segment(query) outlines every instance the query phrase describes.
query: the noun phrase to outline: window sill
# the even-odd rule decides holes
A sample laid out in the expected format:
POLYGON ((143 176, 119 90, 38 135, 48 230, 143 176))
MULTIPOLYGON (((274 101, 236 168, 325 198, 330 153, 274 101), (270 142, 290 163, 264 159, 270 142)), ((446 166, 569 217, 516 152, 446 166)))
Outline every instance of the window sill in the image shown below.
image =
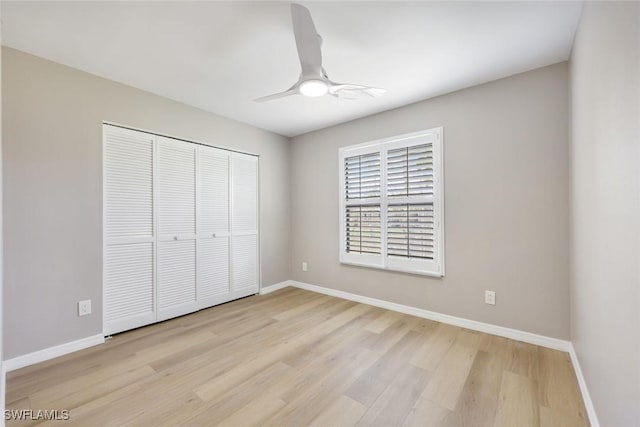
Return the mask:
POLYGON ((361 267, 385 271, 398 272, 416 275, 432 277, 437 278, 445 278, 443 273, 421 270, 409 269, 405 269, 398 267, 385 267, 373 265, 365 263, 360 263, 353 261, 347 261, 341 260, 340 263, 346 265, 361 267))

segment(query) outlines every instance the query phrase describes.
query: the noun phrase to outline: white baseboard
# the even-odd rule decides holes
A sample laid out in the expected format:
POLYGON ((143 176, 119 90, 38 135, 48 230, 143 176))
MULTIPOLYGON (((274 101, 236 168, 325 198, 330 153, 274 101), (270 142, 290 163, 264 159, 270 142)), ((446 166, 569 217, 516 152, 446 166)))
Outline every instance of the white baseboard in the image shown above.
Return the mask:
POLYGON ((260 291, 260 295, 265 295, 270 293, 287 287, 292 286, 292 281, 286 280, 288 281, 285 281, 261 288, 260 291))
POLYGON ((58 357, 96 345, 101 344, 105 342, 104 336, 99 334, 63 344, 41 350, 30 353, 3 361, 4 372, 8 372, 58 357))
POLYGON ((566 352, 569 352, 572 344, 568 341, 495 325, 485 323, 413 307, 341 291, 296 281, 290 281, 291 286, 311 291, 341 298, 415 316, 448 324, 499 336, 545 347, 566 352))
POLYGON ((594 405, 587 387, 585 379, 573 344, 571 344, 569 352, 574 369, 578 382, 579 387, 581 392, 591 427, 600 427, 599 420, 598 420, 594 405))

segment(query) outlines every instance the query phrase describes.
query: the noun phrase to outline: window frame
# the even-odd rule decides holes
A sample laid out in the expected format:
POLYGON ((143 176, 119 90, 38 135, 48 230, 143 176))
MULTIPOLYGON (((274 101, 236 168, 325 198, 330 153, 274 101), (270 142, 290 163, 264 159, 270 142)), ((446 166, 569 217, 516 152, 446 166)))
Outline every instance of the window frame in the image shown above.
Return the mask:
POLYGON ((443 127, 430 129, 339 148, 339 233, 340 251, 339 262, 343 264, 416 274, 435 277, 444 277, 445 271, 444 225, 443 127), (388 256, 387 227, 388 205, 416 203, 433 203, 434 227, 434 253, 433 260, 388 256), (432 143, 433 157, 433 196, 416 196, 388 197, 387 192, 387 151, 401 148, 407 148, 432 143), (348 253, 346 249, 346 209, 347 205, 369 205, 380 206, 381 238, 381 254, 370 254, 348 253), (345 178, 345 159, 350 157, 369 154, 380 153, 380 197, 360 200, 349 203, 346 198, 345 178))

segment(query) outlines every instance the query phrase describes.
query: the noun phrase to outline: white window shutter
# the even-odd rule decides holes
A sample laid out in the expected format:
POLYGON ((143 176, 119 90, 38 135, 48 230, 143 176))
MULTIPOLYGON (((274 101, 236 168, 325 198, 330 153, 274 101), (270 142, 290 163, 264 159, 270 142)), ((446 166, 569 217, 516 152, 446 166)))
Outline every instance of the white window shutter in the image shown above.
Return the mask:
POLYGON ((389 256, 430 260, 434 260, 434 208, 433 204, 434 188, 434 166, 433 143, 391 149, 387 153, 387 195, 389 202, 387 213, 387 252, 389 256), (405 203, 393 202, 400 198, 404 199, 405 203))
POLYGON ((153 162, 154 136, 139 132, 113 127, 104 127, 104 232, 103 303, 104 333, 109 334, 141 326, 156 321, 153 276, 154 272, 153 162))
POLYGON ((223 150, 203 146, 199 148, 198 182, 199 204, 197 275, 197 295, 199 307, 207 307, 217 303, 230 291, 230 219, 229 187, 230 179, 230 152, 223 150))
POLYGON ((232 292, 236 292, 242 289, 252 289, 258 292, 259 282, 258 270, 259 272, 258 223, 258 160, 255 156, 233 153, 232 158, 232 252, 232 292))
POLYGON ((157 192, 158 214, 158 248, 157 263, 158 321, 195 311, 196 307, 196 234, 196 146, 186 142, 158 137, 157 146, 157 192))
POLYGON ((341 173, 341 262, 379 268, 436 276, 444 276, 443 182, 442 127, 342 148, 340 154, 343 169, 341 173))
POLYGON ((381 181, 381 160, 380 151, 345 157, 343 164, 343 201, 343 242, 344 251, 341 255, 342 261, 351 261, 381 263, 382 250, 381 181))

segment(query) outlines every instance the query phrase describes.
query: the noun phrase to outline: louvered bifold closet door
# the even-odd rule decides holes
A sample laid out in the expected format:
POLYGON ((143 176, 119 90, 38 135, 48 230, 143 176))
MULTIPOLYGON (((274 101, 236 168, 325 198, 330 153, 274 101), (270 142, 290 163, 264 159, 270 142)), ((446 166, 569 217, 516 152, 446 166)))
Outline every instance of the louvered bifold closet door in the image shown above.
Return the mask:
POLYGON ((196 293, 196 145, 190 143, 162 137, 158 137, 157 146, 157 172, 156 177, 157 189, 156 193, 158 222, 157 291, 158 321, 181 315, 197 310, 196 293))
POLYGON ((197 297, 199 309, 228 301, 231 290, 230 285, 230 196, 230 152, 223 150, 201 145, 198 149, 198 193, 199 199, 197 253, 197 297))
POLYGON ((103 307, 104 333, 108 335, 152 323, 156 320, 154 284, 154 257, 153 172, 154 136, 143 133, 111 126, 104 126, 104 228, 103 307))
POLYGON ((231 157, 232 195, 232 229, 231 252, 232 266, 231 270, 232 284, 231 290, 235 297, 258 293, 259 287, 258 207, 258 157, 237 153, 233 153, 231 157))

